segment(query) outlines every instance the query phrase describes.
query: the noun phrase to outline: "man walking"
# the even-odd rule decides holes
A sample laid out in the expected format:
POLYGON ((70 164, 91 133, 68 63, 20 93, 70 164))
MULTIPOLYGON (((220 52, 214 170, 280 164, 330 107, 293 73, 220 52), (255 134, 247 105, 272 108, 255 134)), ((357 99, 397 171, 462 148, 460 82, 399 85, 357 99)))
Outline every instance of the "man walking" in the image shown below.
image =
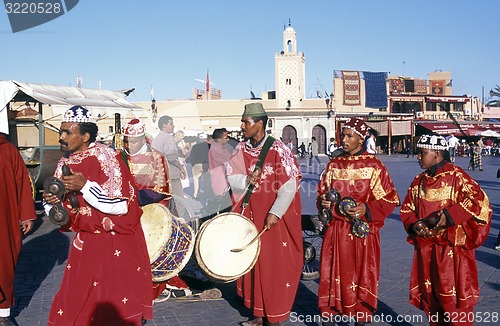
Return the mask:
POLYGON ((321 166, 321 163, 318 156, 319 156, 319 147, 315 136, 313 136, 311 142, 311 155, 309 159, 309 167, 312 167, 312 162, 313 158, 315 158, 319 166, 321 166))
POLYGON ((450 160, 451 163, 455 163, 455 158, 459 143, 459 139, 452 134, 451 135, 448 139, 448 143, 450 160))

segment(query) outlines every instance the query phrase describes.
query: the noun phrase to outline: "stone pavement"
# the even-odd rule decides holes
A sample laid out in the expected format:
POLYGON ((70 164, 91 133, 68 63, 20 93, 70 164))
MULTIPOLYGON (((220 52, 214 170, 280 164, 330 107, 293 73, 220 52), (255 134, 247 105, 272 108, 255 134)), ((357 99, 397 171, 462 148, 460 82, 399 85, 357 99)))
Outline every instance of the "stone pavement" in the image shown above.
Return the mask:
MULTIPOLYGON (((12 308, 12 315, 16 323, 21 326, 46 325, 52 300, 59 287, 64 269, 72 234, 62 233, 43 216, 32 233, 25 237, 16 273, 15 288, 16 305, 12 308)), ((408 303, 408 289, 413 247, 405 241, 406 235, 398 216, 399 208, 386 221, 385 227, 381 231, 381 271, 379 287, 379 307, 373 325, 428 325, 423 313, 408 303)), ((493 220, 489 238, 482 247, 476 250, 481 290, 480 300, 475 310, 476 325, 488 325, 499 324, 500 303, 500 252, 494 250, 493 246, 500 227, 500 180, 496 180, 496 172, 500 164, 500 157, 484 157, 483 162, 485 171, 468 172, 478 181, 491 199, 493 210, 493 220), (481 317, 488 322, 477 322, 481 317)), ((172 299, 154 306, 154 320, 148 321, 147 325, 237 325, 249 316, 247 309, 240 304, 235 296, 235 284, 205 284, 201 286, 215 286, 223 292, 223 298, 219 300, 190 302, 172 299)), ((301 280, 298 292, 291 317, 285 325, 317 325, 320 316, 317 307, 317 280, 301 280)), ((405 155, 379 156, 386 165, 402 200, 411 181, 415 175, 421 172, 415 158, 406 159, 405 155)), ((303 214, 315 214, 315 194, 319 172, 317 164, 313 169, 308 169, 306 160, 299 160, 303 174, 302 190, 303 214)), ((317 249, 318 256, 322 238, 315 236, 307 236, 306 240, 312 243, 317 249)), ((468 158, 458 157, 456 163, 464 169, 468 164, 468 158)), ((326 162, 327 158, 323 156, 321 162, 326 162)), ((317 266, 317 259, 312 265, 317 266)))

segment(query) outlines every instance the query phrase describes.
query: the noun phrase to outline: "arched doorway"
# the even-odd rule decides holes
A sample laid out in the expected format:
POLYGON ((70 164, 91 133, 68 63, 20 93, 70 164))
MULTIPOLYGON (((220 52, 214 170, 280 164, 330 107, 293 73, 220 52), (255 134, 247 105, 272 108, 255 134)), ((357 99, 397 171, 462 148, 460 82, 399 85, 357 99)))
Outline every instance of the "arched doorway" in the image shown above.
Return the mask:
POLYGON ((295 154, 296 153, 297 145, 297 133, 296 129, 292 126, 288 125, 283 128, 282 135, 282 141, 286 144, 287 144, 291 141, 293 146, 293 150, 291 151, 295 154))
POLYGON ((324 127, 320 125, 313 126, 312 135, 315 137, 318 144, 319 152, 319 154, 325 154, 327 145, 326 138, 326 131, 324 127))

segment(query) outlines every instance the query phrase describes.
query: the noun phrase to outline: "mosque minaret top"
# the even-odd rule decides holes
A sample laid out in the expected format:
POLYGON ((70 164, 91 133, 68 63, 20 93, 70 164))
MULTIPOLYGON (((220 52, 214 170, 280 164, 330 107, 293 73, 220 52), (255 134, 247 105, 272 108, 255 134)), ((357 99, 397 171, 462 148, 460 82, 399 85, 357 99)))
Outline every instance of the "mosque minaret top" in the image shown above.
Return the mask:
POLYGON ((285 26, 285 31, 287 32, 291 32, 295 33, 295 31, 293 27, 291 25, 291 19, 289 18, 288 26, 285 26))

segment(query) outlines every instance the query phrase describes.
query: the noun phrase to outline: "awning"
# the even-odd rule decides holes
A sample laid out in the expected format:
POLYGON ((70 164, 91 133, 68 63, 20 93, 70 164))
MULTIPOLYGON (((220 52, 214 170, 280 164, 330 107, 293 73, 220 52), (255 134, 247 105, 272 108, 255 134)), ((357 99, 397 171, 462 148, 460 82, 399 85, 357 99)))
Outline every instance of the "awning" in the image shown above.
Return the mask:
POLYGON ((476 134, 476 136, 487 137, 489 137, 500 138, 500 133, 497 132, 492 130, 485 130, 487 131, 482 131, 476 134))
POLYGON ((417 124, 435 133, 440 134, 447 134, 445 135, 454 134, 460 134, 460 130, 457 125, 456 125, 452 123, 419 123, 421 124, 417 124))
MULTIPOLYGON (((136 110, 143 110, 140 107, 125 100, 125 98, 132 90, 115 91, 99 89, 93 89, 69 86, 60 86, 44 84, 38 84, 10 81, 16 86, 18 91, 14 98, 18 97, 22 100, 30 101, 26 97, 32 98, 38 102, 45 104, 56 105, 65 105, 69 106, 80 105, 90 109, 95 108, 122 108, 136 110)), ((0 103, 4 106, 7 103, 0 103)))
POLYGON ((83 106, 91 110, 105 110, 109 109, 114 110, 143 110, 142 108, 132 103, 128 102, 125 98, 133 89, 118 91, 95 89, 67 86, 61 86, 45 84, 37 84, 12 81, 0 81, 0 132, 8 133, 8 129, 7 104, 12 101, 17 102, 38 102, 46 105, 50 105, 55 108, 59 107, 64 110, 72 106, 78 105, 83 106))
POLYGON ((459 102, 462 103, 469 102, 470 100, 470 98, 466 97, 459 97, 441 96, 430 96, 426 97, 426 102, 433 102, 444 103, 442 102, 449 103, 455 103, 459 102))
MULTIPOLYGON (((409 119, 405 121, 390 121, 391 131, 391 136, 407 135, 411 134, 412 123, 409 119)), ((365 122, 368 126, 376 131, 378 136, 389 136, 389 121, 385 121, 377 122, 370 122, 372 121, 365 122)))
POLYGON ((427 129, 437 134, 448 135, 454 134, 456 136, 478 136, 478 134, 487 130, 488 128, 496 132, 495 128, 489 128, 492 124, 479 124, 463 123, 458 125, 451 123, 417 123, 417 125, 427 129))

